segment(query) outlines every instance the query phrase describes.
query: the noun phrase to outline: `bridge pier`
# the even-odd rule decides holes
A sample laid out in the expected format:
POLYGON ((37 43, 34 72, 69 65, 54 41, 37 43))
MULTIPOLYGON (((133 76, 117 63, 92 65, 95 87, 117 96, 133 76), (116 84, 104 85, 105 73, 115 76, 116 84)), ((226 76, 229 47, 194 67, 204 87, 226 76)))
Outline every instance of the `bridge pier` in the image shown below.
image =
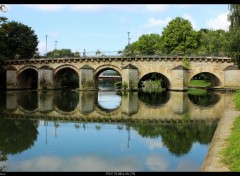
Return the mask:
POLYGON ((88 114, 94 111, 94 105, 96 100, 97 103, 96 98, 96 93, 92 91, 82 91, 80 92, 79 93, 79 108, 81 113, 84 114, 88 114))
POLYGON ((138 97, 138 93, 136 92, 127 92, 127 93, 122 95, 122 112, 127 115, 130 116, 138 112, 139 106, 138 97))
POLYGON ((17 83, 17 71, 15 70, 9 69, 11 70, 7 70, 6 73, 6 89, 16 89, 18 88, 17 83))
POLYGON ((38 94, 38 110, 43 113, 46 112, 46 113, 53 110, 54 109, 53 92, 45 91, 41 92, 43 91, 39 91, 38 94))
POLYGON ((224 70, 224 87, 229 88, 227 87, 232 88, 236 87, 239 88, 240 86, 240 71, 236 65, 231 65, 233 66, 230 66, 225 69, 224 70))
POLYGON ((138 89, 138 85, 139 77, 138 68, 132 65, 133 64, 128 64, 127 66, 123 67, 122 76, 122 84, 124 85, 126 82, 127 86, 127 90, 136 89, 138 89))
POLYGON ((38 89, 53 89, 55 88, 54 84, 53 75, 54 77, 53 69, 49 67, 45 66, 44 66, 40 68, 38 74, 38 89))
POLYGON ((178 66, 172 69, 172 79, 170 79, 175 81, 172 81, 170 86, 169 89, 172 90, 187 90, 188 88, 188 69, 187 69, 181 65, 178 66))
POLYGON ((79 89, 82 90, 94 90, 95 88, 94 73, 94 69, 91 67, 87 65, 84 65, 84 66, 80 68, 79 75, 79 89))

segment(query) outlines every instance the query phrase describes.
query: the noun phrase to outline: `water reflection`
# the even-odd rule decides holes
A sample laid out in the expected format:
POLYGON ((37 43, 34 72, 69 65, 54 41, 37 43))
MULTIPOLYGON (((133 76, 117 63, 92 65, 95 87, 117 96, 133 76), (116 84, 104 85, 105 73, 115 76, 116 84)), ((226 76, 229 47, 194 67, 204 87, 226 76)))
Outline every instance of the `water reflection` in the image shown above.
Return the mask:
POLYGON ((138 95, 139 100, 146 104, 146 105, 151 106, 161 106, 165 104, 169 101, 170 97, 170 95, 169 91, 162 91, 160 92, 139 92, 138 95))
POLYGON ((213 92, 209 92, 206 90, 202 90, 194 89, 196 90, 191 90, 188 92, 188 96, 191 102, 198 106, 204 107, 211 106, 215 105, 220 99, 220 95, 217 94, 213 92))
POLYGON ((16 119, 16 120, 5 118, 0 118, 0 151, 4 154, 18 154, 30 148, 34 143, 37 139, 38 132, 37 127, 38 129, 38 123, 33 121, 30 121, 26 119, 20 119, 22 120, 16 119))
MULTIPOLYGON (((199 171, 206 154, 208 148, 225 107, 224 94, 216 94, 219 98, 215 99, 215 103, 213 103, 213 98, 209 100, 211 106, 196 106, 197 98, 190 100, 195 95, 190 95, 186 92, 163 92, 152 94, 151 93, 137 92, 118 94, 114 92, 99 92, 89 91, 85 92, 63 91, 41 91, 37 92, 25 91, 9 91, 7 92, 0 92, 0 96, 7 98, 0 104, 2 109, 0 123, 0 156, 2 159, 0 162, 0 169, 10 171, 189 171, 199 171)), ((213 97, 216 95, 209 95, 213 97)))

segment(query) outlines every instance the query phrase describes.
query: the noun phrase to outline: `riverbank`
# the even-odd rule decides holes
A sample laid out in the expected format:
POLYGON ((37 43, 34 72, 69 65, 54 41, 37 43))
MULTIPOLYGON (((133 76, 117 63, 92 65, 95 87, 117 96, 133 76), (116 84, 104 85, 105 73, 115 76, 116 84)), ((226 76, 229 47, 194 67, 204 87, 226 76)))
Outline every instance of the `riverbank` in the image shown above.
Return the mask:
POLYGON ((233 98, 226 98, 225 103, 225 108, 228 110, 224 112, 222 117, 220 120, 211 143, 209 147, 209 149, 204 162, 200 170, 202 172, 229 172, 229 170, 228 166, 227 166, 221 162, 222 157, 223 157, 220 153, 226 145, 226 140, 229 136, 231 133, 235 119, 239 116, 240 112, 236 110, 235 105, 232 99, 233 98))

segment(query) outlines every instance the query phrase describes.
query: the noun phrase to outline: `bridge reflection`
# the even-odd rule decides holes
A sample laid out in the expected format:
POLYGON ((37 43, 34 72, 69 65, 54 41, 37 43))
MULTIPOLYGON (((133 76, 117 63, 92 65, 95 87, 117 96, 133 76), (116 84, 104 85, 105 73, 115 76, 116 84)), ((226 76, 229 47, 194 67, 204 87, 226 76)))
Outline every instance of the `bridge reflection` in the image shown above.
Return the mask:
POLYGON ((192 95, 185 92, 166 91, 153 93, 139 92, 125 93, 107 92, 85 91, 87 92, 65 91, 59 90, 57 91, 9 91, 1 93, 2 101, 0 101, 0 109, 2 110, 2 114, 7 114, 13 116, 27 115, 31 118, 42 118, 40 117, 55 119, 69 119, 89 121, 139 121, 165 121, 182 121, 188 117, 189 121, 210 120, 219 120, 224 110, 224 94, 216 93, 208 93, 204 95, 192 95))

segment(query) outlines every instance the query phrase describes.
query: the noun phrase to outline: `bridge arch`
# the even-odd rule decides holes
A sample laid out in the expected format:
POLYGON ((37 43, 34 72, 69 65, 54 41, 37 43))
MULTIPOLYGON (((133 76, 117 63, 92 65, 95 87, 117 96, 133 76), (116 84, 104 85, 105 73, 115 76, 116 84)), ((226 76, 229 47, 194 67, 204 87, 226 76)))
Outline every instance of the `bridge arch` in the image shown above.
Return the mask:
POLYGON ((144 82, 151 81, 156 81, 160 80, 161 84, 157 86, 164 88, 168 88, 166 89, 170 88, 170 80, 163 74, 159 72, 148 72, 139 79, 138 86, 140 89, 143 86, 144 82))
POLYGON ((38 72, 38 68, 36 66, 28 65, 26 66, 25 66, 18 71, 18 75, 19 75, 26 70, 29 69, 36 70, 34 71, 38 72))
POLYGON ((33 66, 29 65, 31 66, 26 66, 19 70, 17 75, 18 83, 18 88, 23 89, 37 89, 38 85, 38 71, 37 67, 33 66))
POLYGON ((57 88, 70 87, 75 88, 79 87, 79 71, 75 66, 67 64, 68 65, 64 65, 57 67, 54 71, 54 87, 57 88))
POLYGON ((190 77, 189 81, 192 80, 197 79, 201 79, 198 77, 201 77, 201 75, 205 75, 207 80, 211 82, 211 86, 214 87, 220 86, 221 84, 221 82, 218 76, 212 73, 208 72, 200 72, 196 74, 195 74, 191 77, 190 77))
POLYGON ((65 64, 67 65, 62 65, 56 68, 55 67, 54 74, 54 75, 60 70, 62 69, 69 68, 77 72, 76 73, 80 72, 79 71, 79 69, 74 66, 70 64, 65 64))
POLYGON ((111 64, 107 65, 103 65, 99 67, 94 70, 94 79, 96 88, 98 88, 99 81, 98 79, 99 75, 105 71, 110 70, 116 71, 122 79, 122 70, 120 68, 113 65, 109 65, 111 64))
POLYGON ((122 71, 119 67, 112 65, 108 64, 110 65, 103 65, 99 67, 94 70, 94 78, 96 78, 104 71, 109 70, 113 70, 118 72, 121 77, 122 75, 122 71))

